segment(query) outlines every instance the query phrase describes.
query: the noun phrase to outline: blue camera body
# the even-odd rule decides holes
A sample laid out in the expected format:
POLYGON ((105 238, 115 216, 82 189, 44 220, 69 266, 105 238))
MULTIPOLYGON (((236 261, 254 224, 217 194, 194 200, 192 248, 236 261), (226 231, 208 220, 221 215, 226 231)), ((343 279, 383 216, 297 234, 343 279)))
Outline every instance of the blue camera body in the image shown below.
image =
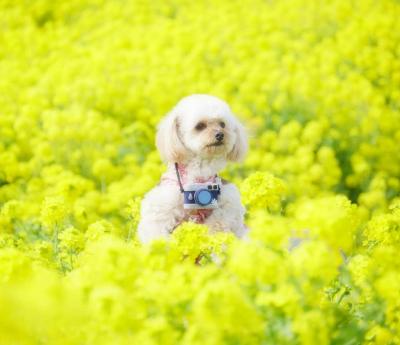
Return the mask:
POLYGON ((198 183, 185 186, 185 188, 183 192, 184 196, 184 209, 214 209, 218 207, 218 197, 221 191, 220 184, 216 183, 198 183))

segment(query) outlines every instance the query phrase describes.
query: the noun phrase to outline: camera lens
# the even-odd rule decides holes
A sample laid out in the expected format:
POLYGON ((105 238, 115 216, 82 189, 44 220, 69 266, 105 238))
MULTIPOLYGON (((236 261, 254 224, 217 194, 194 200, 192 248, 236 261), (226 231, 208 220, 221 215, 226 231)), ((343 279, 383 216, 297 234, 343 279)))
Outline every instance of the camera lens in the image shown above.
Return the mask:
POLYGON ((201 204, 199 205, 205 206, 210 204, 213 198, 211 193, 206 189, 199 189, 195 194, 195 199, 196 203, 201 204))

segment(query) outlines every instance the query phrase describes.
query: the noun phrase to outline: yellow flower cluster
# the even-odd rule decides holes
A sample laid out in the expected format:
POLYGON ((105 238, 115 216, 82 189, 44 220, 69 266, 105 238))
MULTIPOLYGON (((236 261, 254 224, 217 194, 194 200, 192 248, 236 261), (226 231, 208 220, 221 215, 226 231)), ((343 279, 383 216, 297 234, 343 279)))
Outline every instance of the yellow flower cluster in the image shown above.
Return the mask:
POLYGON ((0 10, 0 344, 267 344, 300 345, 351 344, 377 345, 400 344, 400 67, 400 2, 393 0, 311 1, 293 0, 268 1, 108 0, 32 1, 2 0, 0 10), (209 93, 225 99, 250 130, 250 153, 242 165, 230 165, 222 175, 239 185, 247 211, 246 222, 250 230, 249 238, 241 241, 226 233, 209 234, 206 226, 183 223, 168 242, 160 240, 143 247, 136 240, 140 201, 146 191, 155 185, 165 169, 154 146, 155 125, 180 98, 191 93, 209 93))

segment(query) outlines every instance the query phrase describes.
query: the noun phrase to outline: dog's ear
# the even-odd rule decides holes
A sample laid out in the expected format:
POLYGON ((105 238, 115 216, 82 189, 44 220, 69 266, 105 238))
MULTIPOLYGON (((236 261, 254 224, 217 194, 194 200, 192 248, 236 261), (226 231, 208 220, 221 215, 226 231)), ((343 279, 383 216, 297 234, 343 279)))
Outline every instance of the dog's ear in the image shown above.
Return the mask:
POLYGON ((245 156, 248 150, 248 140, 246 131, 244 127, 240 122, 235 119, 234 122, 234 129, 236 136, 236 140, 234 145, 231 151, 228 153, 227 158, 232 161, 242 161, 245 156))
POLYGON ((156 145, 160 153, 162 160, 167 163, 170 162, 179 162, 183 159, 186 154, 186 149, 183 144, 178 134, 179 130, 178 115, 172 111, 160 122, 157 133, 156 138, 156 145))

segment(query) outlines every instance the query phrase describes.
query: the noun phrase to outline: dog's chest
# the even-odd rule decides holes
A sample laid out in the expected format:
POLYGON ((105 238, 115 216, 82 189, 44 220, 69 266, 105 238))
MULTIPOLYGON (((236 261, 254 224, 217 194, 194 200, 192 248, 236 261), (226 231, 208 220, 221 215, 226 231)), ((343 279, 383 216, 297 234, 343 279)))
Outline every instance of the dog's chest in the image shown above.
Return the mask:
POLYGON ((204 224, 207 218, 211 216, 214 209, 218 207, 217 199, 222 185, 221 180, 217 175, 213 175, 205 177, 201 176, 190 176, 185 168, 181 167, 176 164, 176 169, 175 174, 171 174, 171 172, 167 172, 162 176, 160 184, 165 185, 176 186, 177 192, 182 195, 181 201, 179 207, 182 211, 182 217, 176 221, 178 221, 177 227, 181 222, 190 221, 199 224, 204 224), (208 196, 211 200, 206 200, 208 196))
POLYGON ((200 209, 196 210, 184 210, 184 217, 181 222, 188 221, 193 222, 199 224, 204 224, 207 218, 212 214, 213 210, 211 209, 200 209))

